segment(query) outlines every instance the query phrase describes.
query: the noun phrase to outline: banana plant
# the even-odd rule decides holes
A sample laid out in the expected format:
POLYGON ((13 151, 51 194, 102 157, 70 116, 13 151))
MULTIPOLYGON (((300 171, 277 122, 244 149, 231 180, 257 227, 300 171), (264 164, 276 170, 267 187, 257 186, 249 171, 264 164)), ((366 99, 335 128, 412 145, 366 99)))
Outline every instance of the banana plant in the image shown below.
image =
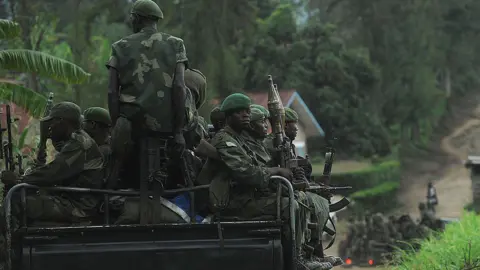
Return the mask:
MULTIPOLYGON (((84 82, 89 79, 90 75, 80 67, 70 62, 48 54, 37 51, 21 49, 8 49, 6 50, 0 50, 0 69, 20 72, 31 73, 50 78, 59 82, 71 84, 79 84, 84 82)), ((41 94, 23 86, 18 83, 5 80, 0 80, 0 100, 12 102, 23 108, 33 117, 38 118, 42 116, 47 98, 41 94)), ((18 37, 21 32, 20 26, 13 21, 0 19, 0 39, 13 39, 18 37)))

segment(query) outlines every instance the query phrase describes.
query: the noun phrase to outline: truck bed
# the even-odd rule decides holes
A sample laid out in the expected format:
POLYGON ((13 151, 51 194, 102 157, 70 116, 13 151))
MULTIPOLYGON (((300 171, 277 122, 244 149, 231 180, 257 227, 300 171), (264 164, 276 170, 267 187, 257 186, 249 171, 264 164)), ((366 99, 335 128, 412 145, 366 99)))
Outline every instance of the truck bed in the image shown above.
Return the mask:
POLYGON ((18 254, 12 262, 14 270, 103 270, 107 269, 124 270, 157 270, 161 269, 176 270, 214 270, 218 269, 241 270, 277 270, 283 268, 283 260, 280 230, 281 225, 274 221, 245 221, 241 222, 221 222, 222 241, 220 241, 218 224, 166 224, 147 226, 133 225, 111 226, 30 228, 21 229, 15 233, 14 239, 17 244, 12 245, 18 254))

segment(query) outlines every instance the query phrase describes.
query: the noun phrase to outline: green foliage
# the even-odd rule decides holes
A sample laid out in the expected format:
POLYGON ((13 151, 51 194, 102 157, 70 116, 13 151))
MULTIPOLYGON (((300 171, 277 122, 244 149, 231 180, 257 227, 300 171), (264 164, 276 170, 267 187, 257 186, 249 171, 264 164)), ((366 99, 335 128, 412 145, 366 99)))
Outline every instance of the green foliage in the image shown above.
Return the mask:
POLYGON ((431 270, 456 269, 464 270, 469 269, 478 269, 480 266, 480 261, 479 257, 480 251, 480 216, 470 213, 466 213, 458 223, 452 223, 447 225, 444 233, 437 238, 432 238, 422 241, 420 250, 416 252, 402 251, 398 260, 399 265, 391 267, 391 269, 400 270, 420 269, 431 270))
POLYGON ((376 187, 388 182, 392 182, 399 183, 401 178, 400 167, 399 162, 395 161, 387 161, 370 167, 362 170, 344 173, 332 174, 331 179, 332 185, 337 186, 352 186, 352 189, 348 191, 348 194, 355 192, 372 188, 376 187))
POLYGON ((10 39, 15 38, 19 36, 21 32, 21 30, 20 26, 16 23, 8 20, 0 19, 0 39, 10 39))
POLYGON ((14 84, 0 83, 0 100, 7 100, 14 103, 19 106, 23 108, 33 117, 38 118, 42 117, 44 112, 47 99, 46 97, 28 88, 18 85, 14 84))
POLYGON ((31 72, 39 74, 39 75, 51 78, 60 82, 75 84, 81 83, 88 79, 90 75, 81 68, 65 60, 40 52, 28 50, 4 50, 0 52, 0 68, 5 69, 23 72, 31 72))

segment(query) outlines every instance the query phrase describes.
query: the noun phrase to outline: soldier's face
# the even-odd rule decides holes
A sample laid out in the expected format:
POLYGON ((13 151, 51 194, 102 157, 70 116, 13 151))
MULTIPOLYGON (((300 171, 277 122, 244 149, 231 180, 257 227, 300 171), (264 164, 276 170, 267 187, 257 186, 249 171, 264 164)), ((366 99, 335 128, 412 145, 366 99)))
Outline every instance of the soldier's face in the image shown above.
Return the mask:
POLYGON ((264 120, 258 120, 250 123, 250 125, 255 134, 260 137, 263 138, 267 136, 268 129, 267 122, 264 120))
POLYGON ((49 128, 50 137, 52 141, 57 142, 62 141, 68 139, 68 124, 61 118, 53 118, 50 123, 49 128))
POLYGON ((231 127, 237 130, 246 129, 249 127, 250 123, 250 109, 241 109, 243 110, 239 110, 235 111, 229 116, 228 123, 231 127))
POLYGON ((285 134, 289 139, 293 140, 296 138, 298 130, 298 126, 297 122, 286 122, 285 129, 285 134))

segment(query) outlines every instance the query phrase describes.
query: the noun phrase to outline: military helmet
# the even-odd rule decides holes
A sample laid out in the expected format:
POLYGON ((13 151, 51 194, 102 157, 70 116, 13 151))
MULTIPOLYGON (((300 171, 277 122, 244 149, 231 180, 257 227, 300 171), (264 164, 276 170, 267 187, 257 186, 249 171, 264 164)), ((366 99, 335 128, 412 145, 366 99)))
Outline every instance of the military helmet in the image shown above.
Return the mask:
POLYGON ((131 13, 139 15, 145 17, 151 17, 159 19, 163 19, 164 15, 160 8, 154 1, 150 0, 137 0, 137 1, 133 3, 132 9, 131 13))

